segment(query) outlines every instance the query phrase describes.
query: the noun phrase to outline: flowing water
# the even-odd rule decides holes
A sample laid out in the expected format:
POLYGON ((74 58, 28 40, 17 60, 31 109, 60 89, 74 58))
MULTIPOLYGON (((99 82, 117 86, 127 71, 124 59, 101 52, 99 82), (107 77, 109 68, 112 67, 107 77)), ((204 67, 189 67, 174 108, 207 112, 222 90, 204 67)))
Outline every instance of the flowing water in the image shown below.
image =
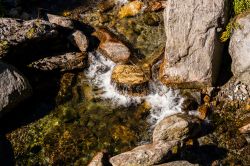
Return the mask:
POLYGON ((149 88, 150 93, 147 96, 137 97, 126 95, 126 89, 122 93, 118 91, 114 85, 111 80, 112 71, 116 64, 103 56, 99 53, 95 52, 89 54, 89 58, 91 62, 90 67, 86 70, 86 75, 90 82, 95 85, 99 88, 103 90, 103 93, 99 95, 103 99, 107 99, 112 101, 113 106, 125 106, 127 107, 131 105, 138 105, 143 102, 147 102, 151 105, 150 113, 147 119, 151 126, 153 126, 167 116, 181 112, 181 106, 183 102, 183 98, 179 97, 178 91, 175 91, 161 84, 157 79, 157 71, 153 71, 153 79, 150 83, 149 88))

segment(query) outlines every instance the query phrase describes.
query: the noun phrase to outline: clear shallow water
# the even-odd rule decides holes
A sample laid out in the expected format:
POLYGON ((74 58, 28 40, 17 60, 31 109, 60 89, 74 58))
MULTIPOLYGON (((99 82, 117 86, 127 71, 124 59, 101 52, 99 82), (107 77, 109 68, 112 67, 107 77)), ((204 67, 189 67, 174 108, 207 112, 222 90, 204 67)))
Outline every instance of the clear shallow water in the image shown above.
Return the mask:
POLYGON ((154 78, 150 84, 150 92, 148 96, 136 97, 121 94, 111 82, 111 74, 115 64, 98 53, 94 52, 89 54, 89 68, 83 72, 77 73, 65 73, 61 80, 60 89, 57 98, 59 102, 54 110, 48 115, 32 123, 18 129, 9 134, 8 137, 12 145, 17 165, 86 165, 96 153, 104 149, 108 151, 111 156, 127 151, 137 146, 148 142, 151 138, 151 132, 154 126, 162 119, 167 116, 180 112, 183 99, 179 96, 178 91, 174 91, 157 82, 157 72, 154 73, 154 78))

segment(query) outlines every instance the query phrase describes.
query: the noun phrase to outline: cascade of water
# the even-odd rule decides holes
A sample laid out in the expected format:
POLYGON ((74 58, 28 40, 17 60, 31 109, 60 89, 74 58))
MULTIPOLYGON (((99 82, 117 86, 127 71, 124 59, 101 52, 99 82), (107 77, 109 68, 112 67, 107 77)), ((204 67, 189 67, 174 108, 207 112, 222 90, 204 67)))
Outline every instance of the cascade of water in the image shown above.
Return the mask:
POLYGON ((131 96, 124 94, 119 93, 116 88, 111 82, 111 77, 113 68, 115 67, 115 63, 101 55, 100 53, 94 52, 89 54, 90 66, 85 72, 86 75, 92 84, 103 90, 103 93, 99 95, 102 99, 106 99, 111 100, 114 106, 128 106, 132 104, 139 104, 143 102, 143 101, 147 101, 151 106, 150 114, 148 117, 148 121, 152 127, 160 121, 167 116, 177 113, 181 112, 181 107, 184 99, 180 97, 178 92, 168 88, 155 79, 150 82, 149 91, 150 91, 149 95, 140 97, 131 96))

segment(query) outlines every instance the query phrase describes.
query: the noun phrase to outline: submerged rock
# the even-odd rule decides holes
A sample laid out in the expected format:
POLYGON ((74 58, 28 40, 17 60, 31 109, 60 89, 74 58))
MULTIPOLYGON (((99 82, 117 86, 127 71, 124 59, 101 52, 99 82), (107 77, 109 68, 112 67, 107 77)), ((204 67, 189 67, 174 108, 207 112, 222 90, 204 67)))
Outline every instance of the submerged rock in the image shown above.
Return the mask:
POLYGON ((170 159, 169 158, 174 152, 175 147, 178 147, 178 141, 173 141, 167 142, 163 141, 159 141, 152 144, 144 145, 138 147, 132 150, 118 155, 113 157, 110 159, 110 163, 114 166, 121 166, 136 165, 151 166, 155 164, 158 164, 164 160, 170 159))
POLYGON ((96 154, 88 165, 89 166, 104 166, 103 160, 104 156, 104 153, 102 152, 100 152, 96 154))
POLYGON ((80 51, 85 52, 86 52, 89 44, 89 42, 87 38, 81 31, 78 30, 76 31, 69 36, 69 40, 73 43, 72 44, 79 48, 80 51))
POLYGON ((0 58, 6 55, 10 50, 14 49, 16 45, 24 44, 29 41, 33 41, 32 42, 36 41, 45 40, 56 36, 57 34, 56 27, 52 24, 46 21, 37 19, 35 20, 25 21, 17 19, 7 18, 0 18, 0 58))
POLYGON ((227 0, 216 0, 212 1, 200 0, 201 1, 193 0, 187 0, 183 1, 169 0, 164 13, 165 19, 165 29, 167 38, 166 43, 166 49, 164 61, 161 67, 160 77, 163 83, 171 85, 176 85, 180 87, 198 87, 206 85, 210 86, 214 84, 219 73, 220 61, 222 53, 223 44, 220 42, 218 30, 222 25, 226 24, 227 16, 227 0))
POLYGON ((167 117, 161 121, 156 126, 153 132, 153 142, 157 142, 162 140, 167 141, 171 141, 175 140, 178 141, 182 141, 188 138, 195 136, 195 134, 197 134, 200 128, 199 123, 200 123, 196 118, 183 115, 179 114, 175 115, 167 117))
POLYGON ((47 15, 49 22, 63 27, 66 28, 73 29, 74 27, 73 21, 70 19, 66 17, 55 15, 51 14, 47 14, 47 15))
POLYGON ((0 62, 0 117, 6 112, 31 95, 32 90, 30 85, 28 81, 13 67, 4 63, 0 62))
POLYGON ((120 10, 118 14, 119 18, 122 18, 130 16, 134 16, 138 14, 139 14, 140 10, 142 9, 143 3, 140 1, 136 0, 134 1, 124 5, 120 10))
POLYGON ((124 91, 125 93, 142 95, 147 93, 148 84, 150 79, 150 73, 146 71, 144 71, 141 67, 133 65, 118 65, 114 67, 112 74, 112 80, 115 84, 117 86, 118 90, 124 91))
POLYGON ((76 69, 81 69, 85 67, 86 66, 86 62, 85 61, 87 57, 86 53, 82 53, 70 52, 72 53, 67 53, 65 54, 52 57, 49 57, 41 59, 30 64, 29 67, 31 67, 39 70, 48 71, 54 70, 65 71, 76 69))
POLYGON ((94 34, 100 41, 99 50, 102 54, 110 59, 116 63, 125 63, 129 60, 130 56, 130 51, 127 46, 120 41, 115 37, 111 33, 104 29, 97 29, 97 30, 94 34))
POLYGON ((232 60, 232 71, 234 75, 238 75, 242 73, 248 69, 250 69, 250 56, 249 52, 250 48, 250 15, 249 13, 245 15, 238 17, 235 22, 236 28, 234 28, 230 41, 229 50, 232 60))

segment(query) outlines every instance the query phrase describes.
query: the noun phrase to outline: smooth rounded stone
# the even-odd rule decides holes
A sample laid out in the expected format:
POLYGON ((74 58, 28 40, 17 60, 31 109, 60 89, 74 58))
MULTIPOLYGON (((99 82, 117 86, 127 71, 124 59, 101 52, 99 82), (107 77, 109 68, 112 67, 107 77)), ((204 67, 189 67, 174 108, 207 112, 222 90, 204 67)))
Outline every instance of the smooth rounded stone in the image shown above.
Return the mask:
POLYGON ((233 29, 232 35, 230 39, 229 50, 232 60, 232 71, 234 75, 238 75, 238 74, 242 73, 248 69, 250 69, 250 53, 249 55, 250 47, 250 14, 248 13, 247 15, 239 16, 236 20, 234 24, 238 26, 237 27, 233 29))
POLYGON ((139 165, 144 166, 151 166, 157 164, 158 164, 164 159, 166 160, 170 158, 173 154, 173 149, 178 146, 178 141, 171 141, 167 142, 163 141, 160 141, 155 143, 139 146, 132 150, 118 155, 113 157, 110 159, 110 163, 114 166, 130 166, 128 165, 135 166, 139 165))
POLYGON ((25 78, 13 67, 4 63, 0 62, 0 117, 6 112, 31 95, 32 91, 31 87, 27 79, 25 78))
POLYGON ((129 48, 119 40, 110 32, 105 29, 97 29, 95 33, 93 35, 97 37, 100 41, 99 50, 102 54, 116 63, 126 63, 129 59, 131 54, 129 48))
POLYGON ((198 133, 201 128, 200 126, 200 122, 197 118, 181 114, 176 114, 178 115, 174 115, 167 117, 158 123, 155 128, 153 132, 153 142, 157 142, 162 140, 167 141, 171 141, 175 140, 178 141, 182 141, 191 137, 193 137, 198 133))
POLYGON ((31 64, 28 66, 39 70, 46 71, 57 70, 62 71, 66 71, 76 69, 83 69, 86 65, 87 54, 85 53, 81 53, 71 52, 66 54, 50 57, 44 58, 37 61, 31 63, 31 64))
POLYGON ((74 45, 79 48, 80 51, 85 52, 86 52, 89 45, 89 42, 87 38, 81 31, 78 30, 74 32, 69 36, 69 39, 73 45, 74 45))
POLYGON ((100 152, 96 154, 88 165, 89 166, 104 166, 103 162, 104 154, 103 152, 100 152))
POLYGON ((187 161, 172 161, 174 162, 170 162, 158 165, 156 166, 199 166, 199 164, 193 164, 187 161))
POLYGON ((49 22, 65 28, 73 29, 74 28, 74 24, 72 20, 69 18, 61 16, 51 14, 47 14, 47 15, 49 22))
POLYGON ((216 83, 217 77, 219 73, 221 57, 222 57, 223 45, 219 38, 218 29, 223 27, 227 22, 227 13, 228 0, 215 0, 211 1, 203 0, 186 0, 184 1, 168 0, 167 5, 164 11, 164 18, 166 37, 167 35, 166 44, 166 49, 163 63, 161 67, 160 78, 164 84, 176 86, 180 88, 197 88, 207 86, 211 86, 216 83))
POLYGON ((116 85, 117 89, 126 92, 124 93, 134 94, 138 94, 140 95, 147 94, 148 85, 150 78, 150 74, 146 71, 144 71, 141 67, 133 65, 118 65, 114 67, 112 74, 112 82, 116 85))
POLYGON ((15 46, 22 44, 24 44, 29 41, 35 42, 37 41, 46 40, 54 37, 58 34, 54 25, 46 21, 38 19, 33 20, 25 21, 19 19, 5 18, 0 18, 0 58, 4 56, 11 50, 15 49, 15 46))

